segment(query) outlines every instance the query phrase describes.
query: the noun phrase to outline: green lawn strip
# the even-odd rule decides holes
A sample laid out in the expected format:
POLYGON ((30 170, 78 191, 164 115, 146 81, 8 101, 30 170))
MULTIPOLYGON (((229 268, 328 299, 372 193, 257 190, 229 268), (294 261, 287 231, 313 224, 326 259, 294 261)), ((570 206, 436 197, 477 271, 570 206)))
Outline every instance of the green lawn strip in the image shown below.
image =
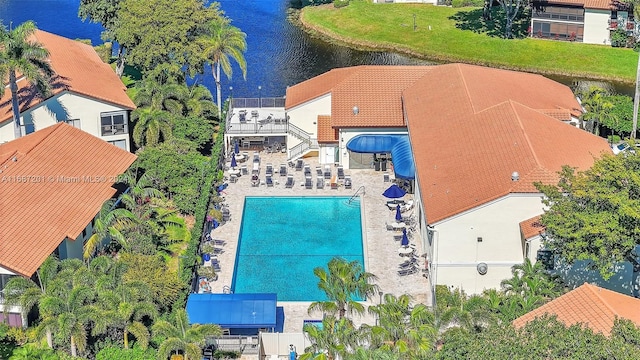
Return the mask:
POLYGON ((304 8, 301 14, 301 21, 307 27, 341 42, 346 42, 360 48, 398 51, 428 59, 447 61, 456 61, 528 71, 631 82, 635 82, 635 76, 638 54, 632 50, 598 45, 527 38, 507 40, 472 31, 456 28, 456 20, 451 19, 455 14, 472 12, 477 8, 455 8, 418 4, 375 4, 353 0, 349 6, 337 9, 330 5, 304 8), (417 31, 413 32, 413 14, 416 14, 417 31))

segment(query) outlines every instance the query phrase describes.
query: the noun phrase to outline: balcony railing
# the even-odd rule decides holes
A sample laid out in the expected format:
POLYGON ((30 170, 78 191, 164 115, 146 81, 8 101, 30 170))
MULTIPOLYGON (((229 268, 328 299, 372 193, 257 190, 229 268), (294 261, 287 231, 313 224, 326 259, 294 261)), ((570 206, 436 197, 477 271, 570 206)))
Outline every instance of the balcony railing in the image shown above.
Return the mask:
POLYGON ((285 104, 285 97, 263 97, 261 98, 232 98, 232 108, 284 108, 285 104))
POLYGON ((283 122, 277 123, 273 122, 261 124, 257 122, 252 123, 227 123, 226 134, 270 134, 281 133, 283 134, 287 132, 287 123, 283 122))

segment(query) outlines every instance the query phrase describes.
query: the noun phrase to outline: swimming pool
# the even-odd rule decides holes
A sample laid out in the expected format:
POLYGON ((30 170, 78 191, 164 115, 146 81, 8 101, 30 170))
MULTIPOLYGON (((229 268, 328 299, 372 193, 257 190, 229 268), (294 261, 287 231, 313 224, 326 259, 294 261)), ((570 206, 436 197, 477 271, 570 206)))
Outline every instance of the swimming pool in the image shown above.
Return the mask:
POLYGON ((319 266, 325 267, 333 257, 339 256, 349 261, 359 261, 364 266, 360 202, 358 198, 348 203, 349 197, 246 197, 244 206, 232 286, 233 293, 277 293, 278 301, 319 301, 326 300, 324 293, 317 288, 318 280, 312 270, 319 266))

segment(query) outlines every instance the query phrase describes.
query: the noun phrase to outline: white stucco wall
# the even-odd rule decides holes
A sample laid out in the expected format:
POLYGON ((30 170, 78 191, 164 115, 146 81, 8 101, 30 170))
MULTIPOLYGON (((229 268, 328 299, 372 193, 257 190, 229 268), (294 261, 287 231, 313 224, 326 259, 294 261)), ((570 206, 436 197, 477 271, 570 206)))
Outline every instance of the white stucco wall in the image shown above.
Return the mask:
POLYGON ((60 255, 60 259, 74 258, 79 259, 83 259, 83 246, 85 241, 91 237, 93 230, 92 223, 89 223, 85 229, 84 234, 80 233, 76 239, 74 240, 68 238, 61 242, 58 249, 60 255))
POLYGON ((299 105, 290 109, 287 109, 286 114, 287 114, 289 123, 296 126, 310 134, 312 138, 317 138, 317 117, 320 115, 331 115, 331 94, 327 94, 299 105))
POLYGON ((534 264, 536 263, 537 254, 537 251, 542 249, 543 247, 543 240, 541 236, 537 235, 536 235, 527 240, 526 242, 529 246, 529 252, 527 255, 526 250, 526 244, 525 247, 525 256, 527 256, 533 265, 534 264))
POLYGON ((349 166, 347 144, 350 140, 356 136, 365 134, 368 135, 383 135, 406 134, 408 133, 406 128, 348 128, 344 129, 340 129, 338 134, 339 144, 340 164, 347 170, 349 166))
POLYGON ((511 194, 504 197, 466 212, 433 224, 434 230, 433 268, 432 276, 435 283, 462 288, 469 294, 481 293, 484 289, 499 288, 501 280, 511 277, 511 267, 523 261, 523 251, 519 223, 543 212, 540 194, 511 194), (488 265, 487 275, 480 275, 477 270, 477 264, 483 262, 488 265), (482 237, 482 242, 478 242, 477 237, 482 237))
MULTIPOLYGON (((611 15, 611 11, 605 10, 585 9, 584 22, 584 29, 583 42, 586 43, 608 45, 610 45, 609 19, 611 15)), ((623 13, 619 11, 618 15, 619 19, 623 13)))
MULTIPOLYGON (((32 108, 26 111, 21 114, 21 124, 26 124, 33 123, 36 131, 55 124, 60 121, 71 119, 80 119, 80 129, 106 141, 125 140, 127 145, 127 150, 130 150, 129 137, 129 133, 125 134, 105 136, 101 136, 100 121, 100 114, 106 112, 122 111, 124 108, 92 98, 69 92, 63 92, 32 108)), ((13 124, 11 120, 0 124, 0 143, 12 140, 14 139, 13 124)), ((128 113, 124 112, 127 123, 128 123, 128 113)), ((130 125, 128 131, 132 131, 130 125)))

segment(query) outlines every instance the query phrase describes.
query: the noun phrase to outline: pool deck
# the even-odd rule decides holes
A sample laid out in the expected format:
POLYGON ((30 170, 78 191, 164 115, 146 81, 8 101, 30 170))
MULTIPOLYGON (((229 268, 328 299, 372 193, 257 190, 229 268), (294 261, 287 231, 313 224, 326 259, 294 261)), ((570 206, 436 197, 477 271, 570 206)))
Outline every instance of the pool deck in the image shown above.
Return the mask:
MULTIPOLYGON (((236 183, 230 183, 225 191, 221 195, 230 211, 232 219, 211 232, 212 239, 224 240, 223 252, 217 256, 221 267, 218 280, 211 283, 213 293, 222 293, 225 286, 231 286, 243 208, 245 196, 352 196, 360 186, 365 186, 365 195, 361 198, 363 202, 363 216, 365 269, 378 277, 377 283, 382 292, 396 295, 407 294, 411 295, 416 303, 431 304, 431 296, 427 280, 420 271, 414 274, 403 276, 397 275, 398 265, 407 258, 398 256, 399 243, 392 238, 399 233, 386 229, 386 223, 394 222, 395 210, 389 210, 385 204, 389 199, 382 196, 383 191, 392 184, 383 180, 383 172, 371 169, 345 170, 345 174, 350 175, 353 182, 352 190, 341 186, 337 189, 331 189, 326 179, 325 189, 315 189, 316 173, 315 168, 318 164, 318 157, 304 158, 305 163, 310 165, 313 177, 313 189, 305 189, 304 184, 304 173, 288 166, 287 171, 294 174, 295 183, 292 188, 285 188, 286 177, 275 173, 273 177, 275 183, 272 188, 262 184, 256 187, 251 185, 251 174, 239 176, 236 183)), ((307 314, 308 302, 278 302, 278 306, 283 306, 285 314, 284 332, 301 332, 304 319, 322 319, 322 313, 307 314)), ((260 155, 260 179, 264 184, 266 164, 271 163, 277 172, 281 163, 287 163, 285 153, 269 153, 262 151, 260 155)), ((357 326, 364 323, 374 324, 376 319, 369 315, 352 317, 357 326)), ((422 255, 421 242, 416 233, 410 241, 417 246, 416 255, 422 255)), ((239 165, 247 164, 251 173, 253 152, 249 152, 249 159, 239 165)), ((380 300, 376 294, 366 305, 377 305, 380 300)), ((337 174, 336 168, 332 167, 332 173, 337 174)), ((409 200, 412 195, 406 195, 404 199, 409 200)), ((419 266, 425 266, 419 261, 419 266)))

